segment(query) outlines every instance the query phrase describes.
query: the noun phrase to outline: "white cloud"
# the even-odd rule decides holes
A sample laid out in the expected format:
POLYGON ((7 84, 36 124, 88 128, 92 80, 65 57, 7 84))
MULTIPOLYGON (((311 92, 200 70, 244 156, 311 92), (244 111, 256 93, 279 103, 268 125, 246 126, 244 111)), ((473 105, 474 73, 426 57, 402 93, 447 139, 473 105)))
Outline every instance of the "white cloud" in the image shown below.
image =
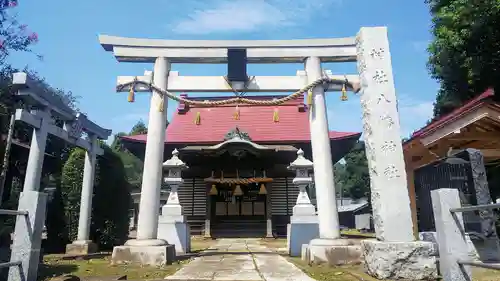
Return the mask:
POLYGON ((408 137, 412 132, 421 128, 426 125, 426 122, 432 117, 433 113, 433 100, 424 100, 417 97, 413 97, 405 94, 399 96, 399 111, 401 127, 401 132, 403 137, 408 137))
MULTIPOLYGON (((432 117, 433 109, 433 101, 419 98, 411 95, 399 94, 398 97, 398 103, 401 131, 401 137, 408 137, 410 133, 424 126, 428 120, 432 117)), ((328 99, 328 116, 330 129, 338 131, 362 132, 361 111, 359 97, 351 96, 348 102, 340 102, 334 93, 333 97, 328 99)))
MULTIPOLYGON (((172 25, 172 30, 177 33, 188 34, 203 34, 223 32, 249 32, 264 29, 268 30, 276 27, 289 26, 300 24, 309 19, 312 14, 316 14, 326 10, 327 7, 340 4, 342 0, 210 0, 192 2, 192 6, 193 11, 184 18, 172 25)), ((189 1, 184 2, 189 5, 189 1)))

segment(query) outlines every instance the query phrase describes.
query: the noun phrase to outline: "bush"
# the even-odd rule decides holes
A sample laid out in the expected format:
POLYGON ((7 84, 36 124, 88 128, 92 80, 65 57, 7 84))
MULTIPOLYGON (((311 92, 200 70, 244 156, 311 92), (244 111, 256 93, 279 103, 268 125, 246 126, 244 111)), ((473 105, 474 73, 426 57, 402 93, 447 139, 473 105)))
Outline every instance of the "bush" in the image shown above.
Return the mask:
POLYGON ((85 152, 82 148, 74 148, 62 169, 61 186, 61 195, 64 207, 64 214, 68 241, 74 241, 77 237, 80 205, 84 166, 85 152))
POLYGON ((129 211, 131 207, 131 201, 130 186, 126 179, 125 169, 122 161, 118 154, 112 151, 106 144, 104 147, 104 154, 98 158, 96 174, 96 186, 94 190, 95 194, 93 202, 91 233, 91 239, 98 244, 100 249, 109 249, 116 245, 122 245, 128 239, 129 227, 129 211))
POLYGON ((61 252, 65 250, 65 245, 70 242, 69 237, 68 230, 66 227, 65 206, 62 193, 61 187, 61 183, 59 180, 58 182, 52 198, 49 202, 47 208, 47 217, 46 221, 47 235, 47 240, 43 250, 47 253, 57 253, 61 252))

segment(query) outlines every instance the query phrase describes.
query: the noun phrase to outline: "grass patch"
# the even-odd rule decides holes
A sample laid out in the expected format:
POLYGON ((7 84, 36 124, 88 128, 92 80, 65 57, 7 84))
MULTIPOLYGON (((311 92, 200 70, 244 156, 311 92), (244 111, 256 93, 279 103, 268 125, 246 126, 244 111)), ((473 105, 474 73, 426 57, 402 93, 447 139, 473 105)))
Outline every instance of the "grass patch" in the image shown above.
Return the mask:
MULTIPOLYGON (((43 264, 39 266, 39 281, 48 281, 59 276, 72 275, 82 278, 91 277, 101 277, 103 278, 127 275, 127 279, 139 280, 162 279, 174 273, 184 264, 189 263, 189 259, 180 261, 164 267, 143 267, 139 265, 111 265, 110 252, 106 255, 85 260, 83 259, 64 259, 64 254, 59 254, 45 255, 43 264)), ((195 253, 205 250, 214 244, 214 240, 193 236, 191 239, 191 251, 195 253)))
POLYGON ((473 274, 473 280, 478 281, 500 281, 500 271, 493 270, 491 269, 473 268, 472 272, 473 274))
POLYGON ((47 281, 59 276, 72 275, 82 278, 89 277, 104 277, 102 278, 127 275, 127 279, 136 279, 140 280, 155 279, 161 279, 176 272, 184 262, 176 263, 161 268, 155 267, 142 267, 138 265, 110 265, 110 256, 87 260, 66 260, 62 259, 62 255, 46 255, 44 258, 44 262, 39 268, 39 281, 47 281))
MULTIPOLYGON (((374 281, 379 280, 370 276, 365 273, 362 265, 344 266, 329 266, 325 264, 311 266, 297 257, 288 257, 288 259, 309 276, 319 281, 357 281, 361 280, 368 281, 374 281)), ((473 281, 500 281, 500 274, 494 270, 477 268, 473 268, 472 272, 473 274, 473 281)))
POLYGON ((331 267, 324 264, 311 266, 306 263, 299 258, 293 257, 287 258, 305 273, 311 277, 319 281, 357 281, 362 280, 369 281, 373 281, 378 280, 371 277, 364 273, 361 266, 351 266, 331 267))
POLYGON ((354 236, 360 238, 375 238, 375 233, 365 233, 358 231, 360 230, 352 229, 347 229, 345 230, 341 230, 341 235, 343 235, 349 238, 349 236, 354 236))

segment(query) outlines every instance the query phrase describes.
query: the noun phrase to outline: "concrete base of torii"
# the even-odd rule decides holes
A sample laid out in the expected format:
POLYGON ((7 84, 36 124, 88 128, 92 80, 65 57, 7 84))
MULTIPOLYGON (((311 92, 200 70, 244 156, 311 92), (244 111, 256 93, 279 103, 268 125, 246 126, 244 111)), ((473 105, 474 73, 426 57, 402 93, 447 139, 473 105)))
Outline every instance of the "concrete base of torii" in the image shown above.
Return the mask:
POLYGON ((115 246, 113 250, 111 262, 113 264, 138 264, 146 266, 151 266, 160 267, 171 264, 176 258, 175 249, 175 245, 167 245, 166 241, 157 239, 158 240, 129 240, 122 246, 115 246))
POLYGON ((302 259, 306 261, 310 264, 316 264, 327 263, 330 265, 337 265, 360 264, 362 260, 362 255, 361 246, 353 240, 347 239, 332 239, 318 238, 310 241, 309 244, 304 244, 302 248, 302 259))
POLYGON ((82 256, 95 253, 98 251, 98 246, 93 241, 87 240, 85 241, 75 241, 70 244, 66 244, 66 255, 71 256, 82 256))

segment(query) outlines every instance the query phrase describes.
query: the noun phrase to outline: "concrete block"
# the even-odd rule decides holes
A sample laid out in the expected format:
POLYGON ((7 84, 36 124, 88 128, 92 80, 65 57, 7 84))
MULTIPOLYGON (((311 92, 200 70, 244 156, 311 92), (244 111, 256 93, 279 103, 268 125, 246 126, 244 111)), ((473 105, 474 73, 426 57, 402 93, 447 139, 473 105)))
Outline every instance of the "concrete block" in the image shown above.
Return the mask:
POLYGON ((357 264, 361 263, 361 249, 360 245, 357 245, 352 241, 348 239, 314 239, 310 241, 308 246, 309 264, 316 264, 327 263, 330 265, 338 265, 357 264))
POLYGON ((82 256, 95 253, 99 250, 98 249, 97 244, 96 244, 91 241, 74 241, 73 243, 69 244, 66 245, 66 255, 77 256, 82 256))
POLYGON ((295 257, 301 255, 302 249, 302 245, 307 244, 313 239, 319 237, 319 225, 316 221, 312 223, 292 223, 287 225, 287 243, 289 255, 295 257))
POLYGON ((439 249, 439 267, 443 280, 471 280, 471 270, 470 266, 462 266, 458 264, 458 260, 470 260, 470 251, 468 247, 464 230, 463 214, 459 212, 455 213, 449 211, 453 208, 461 208, 461 203, 458 189, 438 189, 431 191, 431 195, 437 236, 437 242, 439 249))
POLYGON ((175 250, 177 254, 185 254, 191 252, 190 226, 185 222, 165 222, 160 220, 158 227, 158 231, 157 235, 158 239, 164 240, 171 244, 175 245, 175 250))
POLYGON ((438 276, 436 253, 435 245, 431 242, 422 241, 410 242, 388 242, 373 240, 363 240, 361 244, 362 254, 366 272, 370 275, 378 279, 389 279, 393 280, 397 279, 420 280, 435 280, 438 276))
POLYGON ((118 246, 114 247, 112 255, 111 264, 139 264, 145 266, 155 266, 159 267, 172 264, 176 257, 175 252, 175 245, 145 246, 126 246, 118 246))
POLYGON ((20 194, 18 209, 20 211, 28 211, 28 216, 17 216, 12 246, 11 262, 19 261, 23 263, 18 267, 10 267, 9 272, 8 281, 36 281, 40 257, 41 249, 42 233, 45 220, 47 197, 48 194, 34 191, 25 191, 20 194))

